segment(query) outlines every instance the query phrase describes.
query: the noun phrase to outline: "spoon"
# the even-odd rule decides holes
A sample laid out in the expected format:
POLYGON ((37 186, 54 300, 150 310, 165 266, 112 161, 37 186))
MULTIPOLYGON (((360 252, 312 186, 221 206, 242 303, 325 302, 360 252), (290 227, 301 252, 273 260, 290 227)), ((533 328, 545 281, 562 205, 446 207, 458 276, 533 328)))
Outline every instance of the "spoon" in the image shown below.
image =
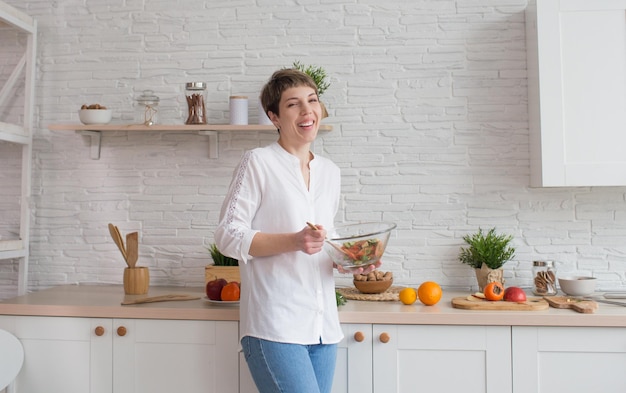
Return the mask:
POLYGON ((110 223, 109 222, 108 226, 110 234, 118 248, 121 252, 124 258, 128 265, 128 258, 124 243, 118 228, 114 225, 110 223))
MULTIPOLYGON (((325 239, 326 242, 338 251, 347 256, 352 260, 355 261, 358 259, 348 250, 345 249, 332 242, 327 239, 325 239)), ((305 223, 312 229, 316 231, 319 229, 313 224, 309 222, 305 223)))

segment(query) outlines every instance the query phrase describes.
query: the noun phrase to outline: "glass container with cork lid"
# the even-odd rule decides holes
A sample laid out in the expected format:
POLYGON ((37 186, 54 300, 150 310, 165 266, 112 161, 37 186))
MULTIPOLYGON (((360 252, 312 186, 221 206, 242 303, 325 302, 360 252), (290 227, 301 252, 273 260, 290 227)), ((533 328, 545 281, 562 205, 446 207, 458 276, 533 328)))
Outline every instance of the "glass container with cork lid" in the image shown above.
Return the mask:
POLYGON ((557 294, 557 288, 556 284, 557 280, 556 275, 556 269, 553 261, 533 261, 533 267, 532 269, 534 282, 533 293, 538 296, 551 296, 557 294))
POLYGON ((144 125, 149 126, 157 124, 157 107, 160 101, 159 97, 154 94, 154 91, 150 90, 144 90, 141 96, 136 99, 137 103, 136 108, 136 114, 135 118, 138 123, 144 125))
POLYGON ((188 106, 188 116, 185 124, 207 124, 207 120, 205 104, 206 98, 206 84, 203 82, 188 82, 186 85, 186 99, 188 106))

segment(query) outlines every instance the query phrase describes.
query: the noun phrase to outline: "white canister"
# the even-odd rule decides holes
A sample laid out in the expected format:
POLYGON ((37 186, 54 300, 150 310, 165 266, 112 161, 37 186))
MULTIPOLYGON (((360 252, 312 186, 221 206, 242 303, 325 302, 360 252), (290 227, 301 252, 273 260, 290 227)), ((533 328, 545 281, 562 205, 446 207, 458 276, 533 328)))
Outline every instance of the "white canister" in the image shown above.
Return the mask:
POLYGON ((270 125, 274 124, 272 122, 267 115, 264 109, 260 100, 258 100, 258 124, 261 125, 270 125))
POLYGON ((230 125, 248 125, 248 96, 230 96, 229 102, 230 120, 230 125))

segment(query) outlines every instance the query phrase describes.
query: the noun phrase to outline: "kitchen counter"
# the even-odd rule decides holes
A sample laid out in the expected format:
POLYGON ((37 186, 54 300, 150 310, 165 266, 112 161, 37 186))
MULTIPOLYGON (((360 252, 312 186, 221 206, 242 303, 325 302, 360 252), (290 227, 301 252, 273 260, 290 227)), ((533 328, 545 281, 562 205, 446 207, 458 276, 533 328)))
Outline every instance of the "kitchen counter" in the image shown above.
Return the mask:
MULTIPOLYGON (((5 300, 0 302, 0 315, 9 315, 152 319, 232 321, 239 320, 239 309, 235 306, 217 306, 205 300, 204 288, 168 287, 151 287, 148 295, 125 295, 121 285, 67 285, 52 288, 5 300), (156 295, 181 294, 199 296, 198 300, 173 301, 121 306, 122 301, 156 295)), ((484 325, 517 326, 566 326, 599 327, 626 327, 626 307, 599 303, 599 307, 594 314, 583 314, 570 310, 551 309, 539 311, 486 311, 454 309, 451 305, 451 298, 461 296, 467 296, 468 292, 450 291, 444 290, 444 296, 436 306, 424 306, 418 301, 412 306, 393 301, 365 301, 349 300, 346 305, 339 307, 340 321, 344 323, 402 324, 421 325, 484 325)))

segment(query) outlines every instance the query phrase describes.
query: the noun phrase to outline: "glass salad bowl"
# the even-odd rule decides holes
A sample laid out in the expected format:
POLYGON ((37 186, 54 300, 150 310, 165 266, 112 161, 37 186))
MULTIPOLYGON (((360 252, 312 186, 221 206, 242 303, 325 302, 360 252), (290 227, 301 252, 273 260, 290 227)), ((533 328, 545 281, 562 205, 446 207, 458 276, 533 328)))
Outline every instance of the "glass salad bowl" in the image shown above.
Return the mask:
POLYGON ((324 249, 335 263, 342 266, 347 269, 363 267, 364 268, 379 261, 385 250, 392 230, 396 228, 396 224, 387 222, 364 222, 366 223, 352 224, 338 226, 328 231, 324 249))

